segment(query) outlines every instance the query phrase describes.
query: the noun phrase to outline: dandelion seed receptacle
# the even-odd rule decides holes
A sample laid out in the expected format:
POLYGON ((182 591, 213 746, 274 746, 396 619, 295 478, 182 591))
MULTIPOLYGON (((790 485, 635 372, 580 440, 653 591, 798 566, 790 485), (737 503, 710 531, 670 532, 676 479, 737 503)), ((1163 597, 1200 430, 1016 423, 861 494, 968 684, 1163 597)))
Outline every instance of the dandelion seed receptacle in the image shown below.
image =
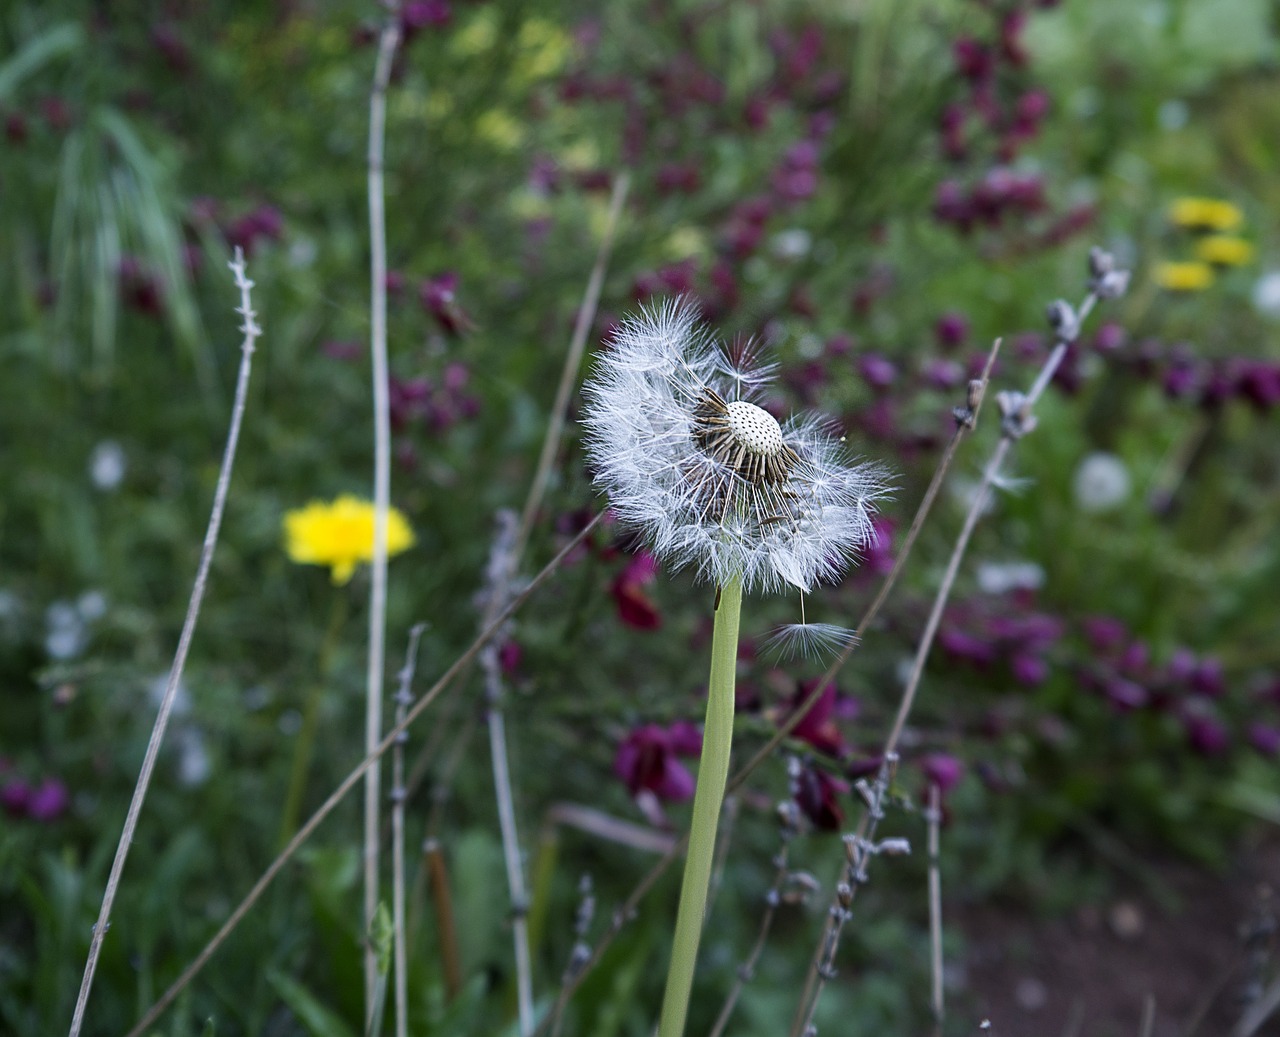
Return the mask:
MULTIPOLYGON (((699 325, 693 307, 676 300, 625 320, 600 355, 584 389, 586 442, 597 484, 606 491, 620 523, 642 536, 654 554, 674 569, 688 568, 717 588, 708 706, 689 843, 658 1037, 676 1037, 683 1032, 707 895, 717 823, 727 779, 733 724, 734 684, 742 593, 795 588, 803 594, 817 584, 837 581, 857 551, 872 541, 874 504, 884 491, 884 474, 878 466, 854 462, 830 425, 819 417, 799 416, 781 422, 760 404, 774 369, 759 363, 748 348, 730 355, 699 325)), ((814 644, 831 643, 836 627, 816 623, 814 644)), ((803 623, 791 629, 788 641, 804 642, 803 623)))

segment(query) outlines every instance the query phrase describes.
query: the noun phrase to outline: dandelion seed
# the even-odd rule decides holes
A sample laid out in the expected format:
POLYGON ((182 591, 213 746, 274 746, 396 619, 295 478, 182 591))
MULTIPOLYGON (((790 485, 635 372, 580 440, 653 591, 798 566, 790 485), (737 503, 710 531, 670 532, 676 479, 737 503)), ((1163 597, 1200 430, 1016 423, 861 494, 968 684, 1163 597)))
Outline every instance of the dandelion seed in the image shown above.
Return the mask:
POLYGON ((807 658, 818 659, 834 654, 856 643, 857 638, 855 630, 835 624, 803 622, 786 624, 777 628, 764 642, 765 651, 781 659, 787 659, 799 656, 807 658))
POLYGON ((739 576, 745 589, 775 589, 788 584, 807 592, 815 583, 836 581, 853 553, 872 542, 875 502, 885 491, 883 470, 849 459, 837 433, 818 417, 794 417, 782 424, 759 404, 760 394, 772 375, 772 367, 758 363, 747 347, 728 354, 697 324, 693 308, 675 301, 626 320, 617 331, 585 387, 587 445, 598 483, 607 491, 620 522, 644 535, 653 554, 677 568, 693 567, 700 578, 722 585, 739 576))

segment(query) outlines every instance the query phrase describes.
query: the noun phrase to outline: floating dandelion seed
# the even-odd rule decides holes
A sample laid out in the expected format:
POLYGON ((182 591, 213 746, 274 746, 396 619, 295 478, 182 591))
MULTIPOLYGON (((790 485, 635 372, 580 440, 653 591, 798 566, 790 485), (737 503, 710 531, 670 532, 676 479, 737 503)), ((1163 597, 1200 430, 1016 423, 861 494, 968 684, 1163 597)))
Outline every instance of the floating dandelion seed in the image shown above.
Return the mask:
POLYGON ((584 415, 589 455, 619 521, 643 534, 653 553, 677 569, 688 566, 719 586, 739 577, 745 590, 794 586, 803 591, 838 578, 855 552, 875 539, 872 521, 876 499, 884 493, 884 473, 877 465, 853 463, 839 436, 823 419, 797 416, 781 424, 757 402, 774 369, 758 363, 747 348, 728 355, 697 323, 694 308, 677 300, 628 319, 616 332, 584 389, 588 402, 584 415))
POLYGON ((826 623, 801 622, 781 625, 762 644, 766 652, 783 659, 799 656, 810 658, 820 658, 827 655, 832 655, 856 643, 857 636, 855 631, 847 627, 826 623))

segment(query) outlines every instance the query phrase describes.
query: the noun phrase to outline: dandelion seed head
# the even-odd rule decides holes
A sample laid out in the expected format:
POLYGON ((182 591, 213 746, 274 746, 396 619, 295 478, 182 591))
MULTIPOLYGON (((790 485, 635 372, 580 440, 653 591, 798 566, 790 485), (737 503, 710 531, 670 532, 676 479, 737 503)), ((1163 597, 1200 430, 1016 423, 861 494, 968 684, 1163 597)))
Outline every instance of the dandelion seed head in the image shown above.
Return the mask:
POLYGON ((586 442, 598 485, 608 493, 620 523, 641 533, 654 554, 676 568, 691 567, 702 580, 723 584, 737 575, 747 589, 775 589, 788 584, 807 591, 814 583, 837 580, 855 552, 873 540, 872 513, 885 488, 882 469, 850 459, 837 432, 821 419, 806 416, 780 422, 758 402, 774 370, 758 361, 749 345, 723 350, 698 323, 694 308, 676 300, 630 317, 618 328, 584 388, 586 442))

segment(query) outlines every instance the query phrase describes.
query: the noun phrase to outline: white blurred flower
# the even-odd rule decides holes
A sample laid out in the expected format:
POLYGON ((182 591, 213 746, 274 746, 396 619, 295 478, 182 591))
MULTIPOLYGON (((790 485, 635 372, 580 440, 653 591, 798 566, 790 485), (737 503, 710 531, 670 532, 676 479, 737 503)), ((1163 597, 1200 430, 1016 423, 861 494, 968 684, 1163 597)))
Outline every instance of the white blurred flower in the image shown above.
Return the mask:
POLYGON ((113 440, 104 440, 95 446, 90 457, 89 470, 91 481, 96 488, 103 491, 115 490, 123 480, 127 466, 124 451, 121 445, 113 440))
POLYGON ((107 610, 107 598, 102 591, 95 589, 82 593, 76 601, 76 609, 82 619, 90 623, 97 621, 105 615, 107 610))
POLYGON ((1075 473, 1073 484, 1077 505, 1085 512, 1102 512, 1112 509, 1124 501, 1130 493, 1131 482, 1128 470, 1123 461, 1116 455, 1104 452, 1096 452, 1086 456, 1081 462, 1075 473))
POLYGON ((1261 315, 1273 319, 1280 319, 1280 270, 1273 269, 1262 274, 1255 283, 1252 294, 1252 302, 1254 307, 1261 315))
POLYGON ((86 647, 88 640, 88 627, 76 607, 70 602, 59 600, 49 605, 45 612, 45 622, 46 632, 44 644, 46 653, 54 660, 65 661, 78 656, 86 647))
POLYGON ((837 580, 853 554, 875 536, 870 517, 884 488, 882 471, 874 465, 852 463, 838 435, 819 417, 793 417, 782 425, 756 402, 772 374, 771 367, 756 365, 747 351, 731 357, 698 325, 693 309, 677 301, 628 319, 612 337, 584 388, 586 441, 597 484, 604 488, 621 523, 643 534, 654 554, 678 568, 692 566, 700 577, 721 584, 740 577, 745 590, 791 585, 807 591, 814 583, 837 580))
POLYGON ((1037 590, 1045 583, 1045 572, 1041 566, 1033 562, 983 562, 978 565, 976 574, 979 587, 985 594, 1000 595, 1016 590, 1037 590))
POLYGON ((793 260, 801 258, 808 254, 812 245, 812 240, 809 232, 801 228, 792 228, 781 231, 774 235, 771 242, 771 251, 777 258, 785 260, 793 260))
POLYGON ((177 769, 179 782, 185 786, 193 786, 203 784, 209 777, 211 770, 211 764, 201 731, 191 725, 175 731, 174 747, 178 755, 177 769))

